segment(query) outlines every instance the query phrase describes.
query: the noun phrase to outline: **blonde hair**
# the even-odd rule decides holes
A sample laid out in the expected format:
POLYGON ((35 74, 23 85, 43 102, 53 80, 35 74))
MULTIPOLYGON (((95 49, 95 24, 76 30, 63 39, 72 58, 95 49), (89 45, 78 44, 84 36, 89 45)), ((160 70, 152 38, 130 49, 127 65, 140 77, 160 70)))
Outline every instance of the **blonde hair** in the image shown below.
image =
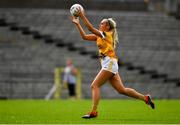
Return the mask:
POLYGON ((110 31, 114 32, 113 33, 113 45, 115 49, 118 42, 119 43, 117 30, 116 25, 117 27, 115 20, 114 22, 113 18, 109 18, 107 19, 110 27, 110 31))

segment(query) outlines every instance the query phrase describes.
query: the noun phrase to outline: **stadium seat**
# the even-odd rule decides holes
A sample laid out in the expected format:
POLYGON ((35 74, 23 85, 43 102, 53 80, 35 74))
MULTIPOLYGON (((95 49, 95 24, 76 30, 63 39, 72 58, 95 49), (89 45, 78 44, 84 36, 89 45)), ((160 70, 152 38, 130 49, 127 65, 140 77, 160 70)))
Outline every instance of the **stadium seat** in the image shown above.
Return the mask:
MULTIPOLYGON (((82 40, 78 32, 68 18, 69 12, 64 10, 38 9, 24 9, 24 12, 20 9, 13 9, 5 8, 0 11, 0 31, 0 43, 1 51, 0 49, 1 58, 4 62, 0 62, 0 68, 3 75, 0 80, 2 86, 7 83, 9 87, 12 82, 14 90, 16 85, 21 85, 25 86, 16 91, 14 96, 8 93, 5 96, 9 98, 21 97, 21 89, 24 89, 23 93, 25 93, 26 88, 37 85, 37 89, 44 85, 41 89, 42 91, 38 93, 38 89, 34 90, 37 95, 31 94, 28 98, 42 98, 44 93, 46 93, 53 83, 53 69, 58 66, 64 66, 66 57, 71 56, 75 60, 75 64, 82 69, 83 77, 82 76, 83 88, 83 96, 89 98, 91 95, 89 91, 89 85, 97 74, 100 67, 98 60, 97 47, 95 43, 82 40), (33 73, 42 78, 38 78, 31 74, 33 73), (5 60, 10 63, 6 64, 5 60), (13 75, 9 73, 13 71, 13 75), (7 80, 11 78, 14 80, 7 80), (88 63, 88 65, 83 65, 88 63)), ((180 28, 179 22, 173 18, 161 13, 147 12, 125 12, 113 11, 113 13, 108 11, 88 11, 87 14, 93 25, 97 26, 103 17, 109 17, 110 14, 116 21, 118 26, 119 40, 120 42, 117 47, 117 53, 120 59, 119 64, 120 66, 119 71, 125 84, 126 85, 142 91, 142 92, 151 91, 155 98, 172 98, 174 94, 167 94, 179 84, 179 79, 173 80, 171 78, 179 78, 180 68, 179 50, 180 28), (163 95, 165 91, 167 91, 166 95, 163 95), (165 85, 167 87, 160 88, 165 85), (152 89, 156 87, 156 91, 152 89)), ((104 97, 110 98, 115 97, 126 98, 114 93, 108 91, 110 94, 104 97)), ((102 89, 102 94, 107 92, 109 89, 108 85, 105 85, 102 89)), ((22 95, 25 99, 26 94, 22 95)), ((7 91, 11 91, 8 87, 7 91)), ((29 89, 27 93, 31 92, 29 89)))

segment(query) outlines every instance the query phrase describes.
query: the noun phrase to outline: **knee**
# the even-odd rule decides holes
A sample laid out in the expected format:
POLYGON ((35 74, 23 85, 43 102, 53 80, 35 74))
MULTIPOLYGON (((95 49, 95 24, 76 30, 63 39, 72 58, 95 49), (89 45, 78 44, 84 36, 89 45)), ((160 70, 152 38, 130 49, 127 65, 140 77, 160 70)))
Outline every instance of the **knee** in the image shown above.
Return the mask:
POLYGON ((118 91, 121 95, 122 94, 126 95, 126 91, 127 93, 126 88, 123 88, 118 91))
POLYGON ((94 84, 91 84, 91 89, 95 89, 99 87, 98 86, 94 84))

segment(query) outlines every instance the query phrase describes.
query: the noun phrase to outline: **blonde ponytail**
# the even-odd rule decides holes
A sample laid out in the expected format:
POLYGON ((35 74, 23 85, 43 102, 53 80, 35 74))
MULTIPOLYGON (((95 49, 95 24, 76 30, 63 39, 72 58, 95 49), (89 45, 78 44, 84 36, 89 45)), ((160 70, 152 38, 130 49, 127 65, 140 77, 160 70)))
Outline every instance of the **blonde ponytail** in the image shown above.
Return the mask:
POLYGON ((117 30, 116 26, 116 22, 111 18, 108 18, 108 20, 110 27, 110 31, 114 32, 113 33, 113 45, 115 49, 118 42, 119 43, 117 30))

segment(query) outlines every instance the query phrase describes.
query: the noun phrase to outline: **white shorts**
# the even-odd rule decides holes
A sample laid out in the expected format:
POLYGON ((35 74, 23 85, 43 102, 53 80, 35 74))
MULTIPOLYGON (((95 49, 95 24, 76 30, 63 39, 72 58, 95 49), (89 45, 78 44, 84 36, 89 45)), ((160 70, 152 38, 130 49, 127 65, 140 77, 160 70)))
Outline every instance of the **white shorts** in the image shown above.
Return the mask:
POLYGON ((112 72, 113 74, 117 74, 118 72, 118 66, 117 59, 108 57, 107 55, 106 57, 102 58, 101 61, 101 65, 103 70, 106 70, 112 72))

